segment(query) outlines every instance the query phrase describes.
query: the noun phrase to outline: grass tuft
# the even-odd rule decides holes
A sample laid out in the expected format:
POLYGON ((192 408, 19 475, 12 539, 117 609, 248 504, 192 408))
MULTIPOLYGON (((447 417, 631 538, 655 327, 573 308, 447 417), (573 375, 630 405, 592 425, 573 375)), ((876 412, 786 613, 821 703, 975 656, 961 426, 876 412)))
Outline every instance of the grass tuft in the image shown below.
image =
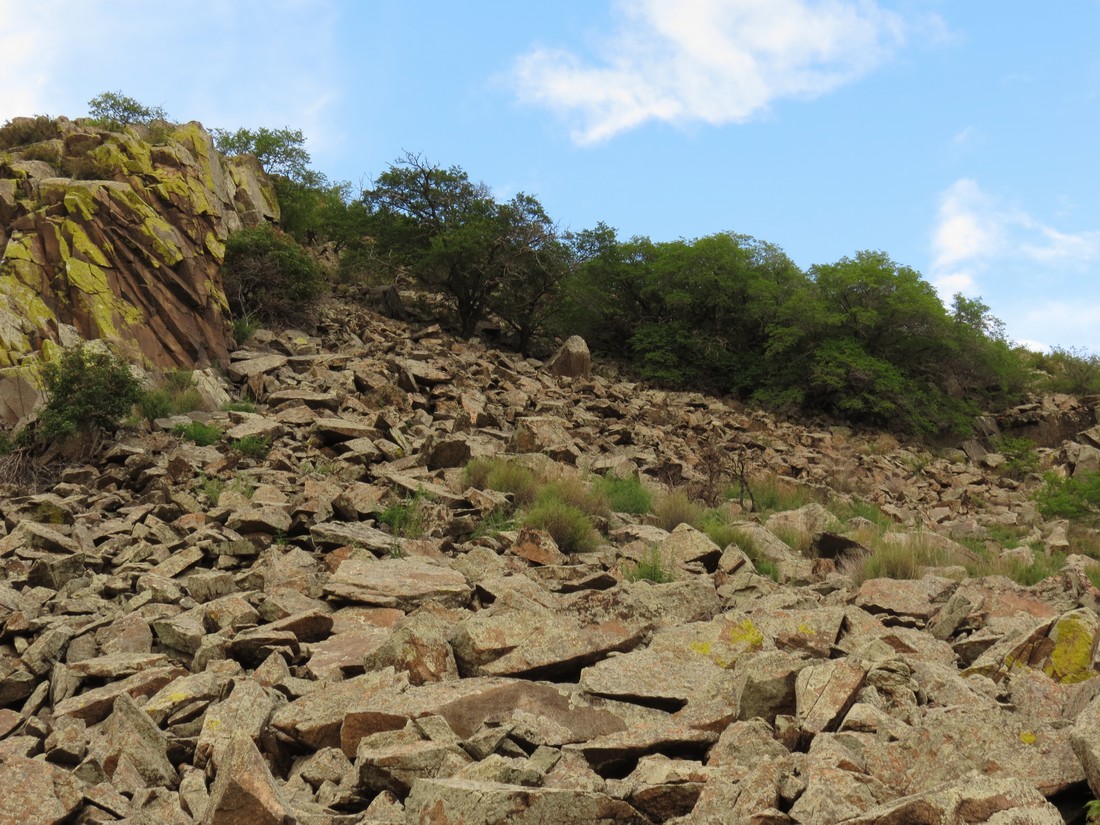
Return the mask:
POLYGON ((655 583, 668 583, 675 579, 674 572, 671 566, 666 563, 659 549, 655 547, 649 549, 639 561, 624 570, 624 575, 627 580, 633 582, 643 580, 655 583))

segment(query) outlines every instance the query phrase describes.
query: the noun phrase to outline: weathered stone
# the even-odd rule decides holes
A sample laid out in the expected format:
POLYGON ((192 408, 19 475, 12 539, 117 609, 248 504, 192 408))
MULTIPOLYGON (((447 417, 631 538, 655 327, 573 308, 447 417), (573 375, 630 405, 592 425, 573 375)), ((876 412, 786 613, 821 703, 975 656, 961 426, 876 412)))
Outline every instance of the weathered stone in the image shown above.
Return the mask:
POLYGON ((257 745, 278 705, 261 685, 249 679, 244 679, 237 682, 226 700, 210 707, 204 715, 202 727, 195 748, 194 764, 201 768, 212 758, 217 764, 221 752, 228 746, 232 737, 239 734, 247 734, 257 745))
POLYGON ((1009 777, 988 777, 975 772, 956 781, 944 788, 906 796, 873 809, 861 815, 843 820, 848 825, 898 825, 921 822, 972 822, 1038 825, 1057 825, 1064 822, 1057 808, 1045 799, 1043 795, 1025 782, 1009 777))
POLYGON ((834 729, 849 709, 865 679, 866 673, 859 664, 845 660, 835 660, 809 666, 799 671, 796 681, 796 716, 804 731, 810 735, 834 729))
POLYGON ((548 371, 553 375, 561 377, 578 378, 590 378, 592 368, 590 351, 584 339, 574 334, 566 340, 547 364, 548 371))
POLYGON ((122 693, 115 701, 112 712, 104 724, 106 738, 102 755, 102 764, 108 775, 112 776, 127 763, 140 777, 146 787, 165 787, 174 788, 178 785, 179 777, 167 755, 168 739, 148 714, 138 706, 128 694, 122 693))
POLYGON ((82 784, 68 771, 44 761, 15 756, 0 757, 0 822, 16 825, 59 825, 78 809, 83 800, 82 784))
POLYGON ((465 825, 504 825, 509 822, 518 825, 614 825, 642 825, 648 820, 627 803, 600 793, 560 788, 533 788, 495 783, 455 779, 430 779, 416 782, 406 802, 407 822, 450 822, 465 825))
POLYGON ((357 603, 411 610, 430 599, 446 606, 461 607, 469 600, 472 590, 462 574, 447 567, 412 558, 396 559, 389 558, 374 562, 350 559, 342 563, 325 586, 325 592, 331 597, 357 603))
POLYGON ((244 731, 233 735, 218 757, 215 778, 201 825, 284 825, 294 817, 251 737, 244 731))
POLYGON ((117 698, 124 692, 133 698, 141 696, 151 696, 173 680, 187 673, 182 668, 168 666, 141 671, 120 681, 90 690, 59 702, 54 709, 55 716, 72 716, 90 723, 101 721, 109 714, 117 698))

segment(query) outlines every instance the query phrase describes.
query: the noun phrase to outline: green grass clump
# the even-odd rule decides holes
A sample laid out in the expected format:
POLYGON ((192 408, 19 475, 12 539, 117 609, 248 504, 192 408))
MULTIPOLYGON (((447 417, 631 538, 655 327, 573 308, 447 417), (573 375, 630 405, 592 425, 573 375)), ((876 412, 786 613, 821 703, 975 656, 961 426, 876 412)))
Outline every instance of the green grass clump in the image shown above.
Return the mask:
POLYGON ((622 477, 610 475, 596 479, 594 486, 606 499, 612 512, 635 514, 647 514, 653 509, 653 497, 651 492, 644 486, 639 478, 635 476, 622 477))
MULTIPOLYGON (((818 496, 805 487, 782 479, 774 474, 768 474, 751 480, 750 486, 757 511, 763 513, 779 512, 796 509, 818 500, 818 496)), ((728 497, 737 498, 737 490, 731 490, 728 497)))
POLYGON ((246 314, 233 319, 232 324, 234 340, 238 346, 245 344, 255 333, 259 328, 259 323, 253 316, 246 314))
POLYGON ((528 505, 535 501, 539 487, 539 481, 534 472, 527 467, 515 461, 497 458, 478 458, 468 463, 464 472, 464 480, 467 485, 479 489, 487 489, 512 495, 515 502, 518 506, 528 505))
POLYGON ((553 496, 544 496, 523 516, 523 524, 528 527, 545 530, 552 536, 561 551, 565 553, 588 552, 599 546, 600 537, 583 511, 553 496))
POLYGON ((160 418, 187 413, 202 408, 203 398, 193 384, 193 371, 177 369, 165 373, 160 380, 160 385, 144 393, 138 401, 138 408, 142 418, 150 422, 160 418))
POLYGON ((581 511, 591 518, 606 519, 610 514, 609 506, 606 498, 600 490, 585 483, 582 479, 575 476, 569 476, 549 482, 539 490, 536 501, 541 501, 547 498, 553 498, 561 501, 581 511))
POLYGON ((855 518, 863 518, 882 530, 888 529, 894 525, 894 521, 875 504, 853 496, 848 500, 834 499, 825 506, 829 511, 843 522, 847 522, 855 518))
POLYGON ((253 402, 244 400, 225 403, 222 408, 224 412, 231 412, 256 413, 257 407, 253 402))
POLYGON ((379 522, 389 527, 393 535, 405 538, 420 538, 424 533, 425 529, 424 520, 423 499, 419 496, 414 496, 411 500, 394 503, 385 508, 378 516, 379 522))
POLYGON ((703 524, 705 510, 701 505, 693 501, 682 490, 675 490, 661 497, 653 508, 653 513, 657 526, 668 531, 675 529, 679 524, 684 523, 697 527, 703 524))
POLYGON ((216 478, 209 478, 200 476, 199 490, 205 495, 211 506, 217 506, 221 495, 225 488, 224 482, 216 478))
POLYGON ((624 571, 625 578, 631 582, 643 580, 659 584, 673 581, 675 577, 671 566, 667 564, 658 548, 653 547, 644 554, 642 558, 624 571))
POLYGON ((173 433, 200 446, 209 446, 214 444, 222 437, 222 432, 218 427, 200 422, 191 422, 186 425, 182 424, 178 425, 173 429, 173 433))
POLYGON ((478 525, 471 536, 471 540, 486 536, 495 536, 502 532, 515 529, 516 525, 515 517, 497 508, 486 515, 478 525))
POLYGON ((268 438, 260 436, 246 436, 239 439, 233 440, 230 445, 232 449, 247 457, 259 460, 265 458, 270 450, 272 441, 268 438))

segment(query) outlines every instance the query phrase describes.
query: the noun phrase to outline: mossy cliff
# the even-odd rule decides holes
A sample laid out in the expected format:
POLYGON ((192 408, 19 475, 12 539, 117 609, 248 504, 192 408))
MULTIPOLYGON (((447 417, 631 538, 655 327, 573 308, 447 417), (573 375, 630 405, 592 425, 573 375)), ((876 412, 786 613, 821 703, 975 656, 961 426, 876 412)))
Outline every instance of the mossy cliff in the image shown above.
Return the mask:
POLYGON ((4 403, 4 386, 33 371, 35 363, 57 347, 85 339, 108 339, 129 359, 150 367, 201 366, 226 360, 229 343, 227 307, 219 273, 229 232, 279 217, 273 187, 253 158, 224 158, 215 150, 211 136, 200 124, 129 126, 121 132, 106 131, 87 121, 54 120, 56 137, 0 150, 0 375, 0 419, 13 420, 23 413, 4 403))

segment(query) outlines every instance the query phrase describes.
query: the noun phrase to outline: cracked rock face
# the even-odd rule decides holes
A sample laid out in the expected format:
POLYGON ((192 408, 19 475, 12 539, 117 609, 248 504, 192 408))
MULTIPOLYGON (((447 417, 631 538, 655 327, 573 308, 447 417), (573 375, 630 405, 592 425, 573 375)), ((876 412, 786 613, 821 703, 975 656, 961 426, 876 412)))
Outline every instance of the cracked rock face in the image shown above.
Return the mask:
MULTIPOLYGON (((160 429, 125 435, 88 465, 67 467, 48 490, 7 485, 0 496, 0 823, 320 823, 753 823, 1059 822, 1100 786, 1097 749, 1099 598, 1079 556, 1041 584, 1026 588, 1001 577, 962 580, 946 567, 907 581, 851 579, 849 562, 865 552, 866 524, 831 512, 846 494, 826 485, 838 476, 899 518, 891 541, 955 544, 945 533, 1022 512, 1027 493, 968 461, 933 458, 915 479, 903 458, 860 448, 860 435, 803 429, 696 394, 664 393, 451 340, 436 327, 414 329, 359 309, 329 304, 320 311, 317 334, 260 332, 247 350, 231 353, 228 392, 249 388, 256 411, 192 413, 228 433, 214 446, 197 447, 160 429), (706 481, 699 446, 724 443, 782 479, 814 484, 821 501, 766 520, 724 503, 737 530, 724 547, 688 524, 665 529, 649 516, 601 511, 599 547, 570 555, 542 528, 505 523, 514 495, 473 481, 464 463, 478 456, 501 456, 542 479, 588 486, 594 473, 636 474, 655 493, 706 481), (654 552, 668 565, 670 582, 632 581, 625 575, 654 552), (233 452, 229 434, 263 434, 273 445, 263 460, 233 452), (982 493, 981 509, 958 488, 982 493)), ((1037 542, 1057 531, 1035 519, 1037 542)))
POLYGON ((132 126, 119 133, 97 129, 88 122, 58 118, 54 139, 0 151, 0 356, 0 419, 10 425, 26 415, 39 400, 27 375, 36 354, 53 345, 68 346, 81 340, 106 339, 125 356, 148 367, 190 367, 225 363, 230 342, 220 269, 229 232, 279 218, 272 186, 257 163, 248 157, 225 159, 215 151, 211 136, 197 123, 155 127, 132 126))

